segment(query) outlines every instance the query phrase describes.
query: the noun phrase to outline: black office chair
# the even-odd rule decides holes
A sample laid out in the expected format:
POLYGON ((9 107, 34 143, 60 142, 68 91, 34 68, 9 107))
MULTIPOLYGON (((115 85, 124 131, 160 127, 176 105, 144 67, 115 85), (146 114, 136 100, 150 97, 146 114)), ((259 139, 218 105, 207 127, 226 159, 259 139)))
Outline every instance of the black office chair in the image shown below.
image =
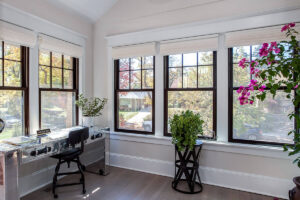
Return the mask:
POLYGON ((59 160, 55 169, 55 173, 53 179, 53 185, 52 190, 54 197, 55 198, 59 197, 58 196, 55 191, 57 187, 62 187, 82 184, 83 188, 82 193, 84 194, 86 193, 85 186, 85 181, 83 171, 84 166, 81 163, 79 157, 83 152, 84 150, 84 141, 88 139, 89 135, 89 128, 86 127, 78 130, 70 131, 68 140, 67 145, 68 147, 72 147, 68 150, 59 154, 50 157, 57 159, 59 160), (75 183, 61 184, 57 184, 57 177, 60 176, 65 175, 69 175, 71 174, 81 174, 80 182, 75 183), (64 163, 67 163, 69 169, 71 161, 77 164, 78 170, 79 171, 71 172, 59 173, 60 165, 64 163), (81 143, 80 147, 75 147, 75 145, 81 143))

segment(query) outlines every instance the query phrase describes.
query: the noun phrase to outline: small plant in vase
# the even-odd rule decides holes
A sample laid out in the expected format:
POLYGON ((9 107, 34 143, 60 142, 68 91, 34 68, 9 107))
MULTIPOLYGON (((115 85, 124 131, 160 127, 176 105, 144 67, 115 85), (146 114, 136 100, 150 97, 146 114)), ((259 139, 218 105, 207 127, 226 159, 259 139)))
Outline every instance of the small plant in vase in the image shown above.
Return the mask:
POLYGON ((87 98, 82 94, 80 94, 78 100, 75 102, 76 104, 82 112, 82 126, 86 126, 92 129, 93 129, 94 125, 94 118, 99 116, 103 114, 101 113, 104 108, 105 104, 107 103, 107 99, 105 98, 101 98, 103 99, 96 97, 87 98))
POLYGON ((193 111, 188 110, 179 114, 175 114, 171 120, 170 121, 170 127, 172 135, 172 143, 176 145, 179 151, 183 151, 185 147, 187 147, 191 150, 193 149, 197 139, 199 135, 203 135, 203 127, 202 127, 204 122, 201 118, 200 114, 191 112, 193 111))

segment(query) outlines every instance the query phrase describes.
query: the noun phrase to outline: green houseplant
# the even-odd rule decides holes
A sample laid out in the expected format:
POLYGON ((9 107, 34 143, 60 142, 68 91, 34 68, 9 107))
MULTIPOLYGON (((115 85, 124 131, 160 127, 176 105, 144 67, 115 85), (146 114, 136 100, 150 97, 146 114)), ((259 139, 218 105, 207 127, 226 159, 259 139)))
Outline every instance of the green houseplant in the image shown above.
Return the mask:
MULTIPOLYGON (((267 93, 270 93, 274 98, 279 94, 278 90, 283 87, 286 98, 291 100, 296 109, 287 116, 292 120, 295 120, 296 125, 295 128, 287 133, 289 135, 294 135, 293 140, 294 144, 284 145, 284 151, 288 151, 289 156, 296 156, 294 162, 300 169, 300 134, 299 130, 300 126, 299 108, 300 104, 300 86, 299 88, 300 80, 300 47, 297 38, 298 32, 293 28, 297 25, 294 23, 289 23, 282 27, 281 32, 285 32, 286 36, 286 40, 279 42, 264 43, 259 51, 259 58, 251 62, 244 58, 239 62, 239 66, 244 69, 248 66, 253 77, 248 86, 240 86, 236 93, 240 94, 238 98, 241 105, 254 104, 256 99, 263 101, 266 99, 267 93)), ((290 199, 300 199, 300 177, 295 177, 294 181, 298 188, 290 191, 290 199)))
POLYGON ((107 99, 106 98, 102 98, 102 99, 97 97, 87 98, 82 94, 80 94, 78 100, 75 102, 76 104, 82 112, 82 124, 83 126, 87 126, 91 128, 94 127, 94 118, 101 115, 103 114, 101 113, 104 108, 105 104, 107 103, 107 99))
POLYGON ((205 121, 201 120, 201 117, 199 113, 193 113, 192 111, 188 110, 184 112, 181 112, 181 114, 175 114, 171 120, 170 121, 170 127, 172 135, 172 143, 176 145, 177 146, 179 151, 181 151, 186 147, 187 147, 191 150, 193 149, 197 139, 199 135, 203 135, 203 129, 202 127, 204 122, 205 121))

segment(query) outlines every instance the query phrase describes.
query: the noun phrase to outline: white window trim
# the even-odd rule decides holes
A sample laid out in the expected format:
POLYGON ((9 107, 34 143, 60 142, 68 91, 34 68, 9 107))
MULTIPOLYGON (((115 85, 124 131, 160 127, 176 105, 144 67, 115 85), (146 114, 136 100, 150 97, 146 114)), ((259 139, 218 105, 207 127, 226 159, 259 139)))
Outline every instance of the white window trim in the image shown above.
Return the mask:
POLYGON ((218 41, 217 72, 217 141, 204 141, 204 149, 216 151, 228 152, 251 155, 292 160, 296 157, 290 157, 283 151, 282 147, 276 147, 261 145, 256 145, 233 143, 228 142, 228 64, 228 50, 225 46, 225 34, 226 32, 278 25, 287 23, 300 21, 300 9, 296 10, 272 14, 263 15, 245 18, 240 18, 233 20, 219 21, 207 23, 189 24, 182 26, 176 26, 137 32, 106 37, 108 44, 107 49, 108 69, 109 77, 112 77, 108 85, 108 97, 113 100, 108 103, 108 121, 110 127, 114 127, 114 101, 113 103, 114 95, 113 91, 114 81, 114 76, 113 60, 111 55, 112 47, 117 46, 151 42, 156 42, 156 66, 155 75, 156 89, 155 93, 156 99, 155 122, 156 126, 154 135, 149 136, 118 132, 117 134, 112 128, 112 139, 124 140, 136 142, 166 145, 171 145, 171 138, 163 136, 163 98, 164 84, 163 65, 162 56, 159 51, 161 41, 169 40, 179 38, 198 36, 218 33, 218 41))

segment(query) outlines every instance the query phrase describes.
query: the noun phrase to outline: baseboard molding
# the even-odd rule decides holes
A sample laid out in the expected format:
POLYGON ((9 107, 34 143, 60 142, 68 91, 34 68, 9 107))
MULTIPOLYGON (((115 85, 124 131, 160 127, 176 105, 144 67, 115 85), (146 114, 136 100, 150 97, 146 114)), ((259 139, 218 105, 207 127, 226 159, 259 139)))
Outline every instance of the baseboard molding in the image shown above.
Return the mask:
MULTIPOLYGON (((200 167, 199 171, 201 176, 202 182, 206 184, 239 190, 249 192, 270 196, 279 197, 279 198, 288 199, 288 190, 294 187, 292 180, 271 177, 254 174, 233 171, 215 168, 205 167, 200 167)), ((160 175, 170 177, 174 177, 174 164, 173 162, 154 159, 134 156, 114 153, 110 153, 110 165, 113 166, 138 171, 160 175)))

